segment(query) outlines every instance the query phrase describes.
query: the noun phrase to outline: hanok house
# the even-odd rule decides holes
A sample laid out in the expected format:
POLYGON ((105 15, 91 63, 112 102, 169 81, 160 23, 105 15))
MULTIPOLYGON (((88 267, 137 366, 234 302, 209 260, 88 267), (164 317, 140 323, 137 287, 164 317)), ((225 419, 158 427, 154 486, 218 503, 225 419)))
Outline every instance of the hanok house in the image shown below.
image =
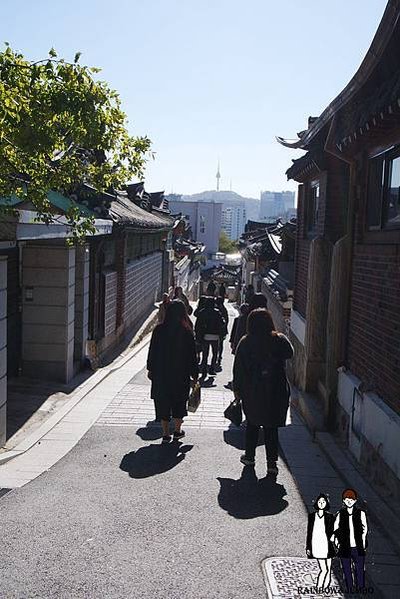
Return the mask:
MULTIPOLYGON (((3 207, 12 204, 18 211, 16 216, 3 214, 0 220, 0 420, 0 447, 5 442, 6 433, 7 382, 21 375, 44 379, 55 379, 67 383, 73 376, 76 365, 80 365, 84 359, 86 338, 85 321, 88 308, 87 293, 88 253, 85 246, 71 247, 65 243, 70 233, 65 213, 73 201, 55 192, 50 192, 47 196, 56 222, 48 225, 34 221, 37 214, 32 205, 17 199, 0 201, 3 207)), ((112 222, 96 214, 94 238, 108 236, 112 230, 112 222)), ((94 214, 83 207, 82 212, 86 214, 94 214)))
POLYGON ((200 267, 205 258, 205 245, 192 239, 192 231, 188 219, 181 214, 174 216, 174 224, 172 232, 172 244, 174 255, 173 286, 180 286, 183 290, 190 300, 196 301, 199 296, 200 274, 200 267))
POLYGON ((373 479, 400 497, 400 152, 400 0, 390 0, 368 53, 354 77, 318 118, 310 119, 307 130, 299 134, 299 139, 293 143, 280 139, 284 145, 307 151, 287 172, 288 177, 299 182, 294 301, 290 335, 295 347, 295 382, 300 389, 300 405, 306 417, 315 427, 333 426, 346 440, 351 450, 373 479))
POLYGON ((82 188, 72 200, 52 191, 48 195, 56 220, 55 224, 47 225, 33 222, 36 215, 32 206, 18 203, 18 218, 3 217, 0 222, 1 344, 1 365, 0 440, 4 441, 6 422, 6 380, 20 376, 69 383, 85 362, 87 354, 95 365, 111 358, 130 340, 154 308, 154 303, 170 285, 166 241, 173 224, 167 208, 162 202, 162 194, 146 194, 142 183, 111 194, 101 194, 88 187, 82 188), (67 245, 66 240, 70 233, 64 213, 74 200, 84 214, 95 216, 95 234, 87 237, 84 244, 73 247, 67 245))
POLYGON ((118 352, 122 345, 130 340, 154 308, 154 303, 160 300, 162 293, 169 290, 171 283, 170 255, 167 244, 174 220, 170 215, 162 192, 154 194, 145 192, 143 183, 127 185, 126 191, 117 191, 112 194, 86 194, 83 203, 98 202, 99 197, 106 197, 109 205, 108 213, 113 222, 112 236, 90 239, 90 269, 89 284, 90 294, 88 327, 89 353, 95 363, 109 359, 118 352))
POLYGON ((239 244, 243 258, 244 284, 252 283, 256 291, 261 292, 267 297, 268 307, 272 314, 275 325, 281 332, 286 332, 290 317, 292 304, 293 274, 295 243, 295 231, 296 225, 294 221, 283 223, 279 220, 272 224, 258 223, 254 221, 248 221, 245 232, 242 236, 239 244))

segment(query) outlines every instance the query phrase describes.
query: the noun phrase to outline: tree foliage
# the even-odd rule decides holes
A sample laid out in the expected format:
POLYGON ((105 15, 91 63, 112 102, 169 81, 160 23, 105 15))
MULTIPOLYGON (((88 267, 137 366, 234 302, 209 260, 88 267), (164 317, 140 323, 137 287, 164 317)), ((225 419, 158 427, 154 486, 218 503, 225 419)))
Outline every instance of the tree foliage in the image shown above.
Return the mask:
POLYGON ((228 236, 225 231, 221 231, 219 241, 219 251, 222 252, 226 254, 233 253, 237 251, 237 246, 236 242, 231 240, 228 236))
MULTIPOLYGON (((54 48, 50 50, 48 58, 37 62, 29 61, 6 45, 6 50, 0 53, 0 197, 8 197, 15 195, 33 203, 41 221, 48 223, 55 219, 46 195, 52 189, 70 196, 81 184, 86 183, 101 191, 121 187, 132 177, 142 178, 144 166, 150 149, 150 140, 146 137, 132 137, 127 133, 127 118, 122 110, 119 95, 103 81, 97 81, 93 77, 100 69, 79 65, 80 52, 76 54, 73 63, 58 58, 54 48)), ((77 207, 73 206, 67 215, 74 238, 79 238, 93 230, 93 219, 82 218, 77 207)))

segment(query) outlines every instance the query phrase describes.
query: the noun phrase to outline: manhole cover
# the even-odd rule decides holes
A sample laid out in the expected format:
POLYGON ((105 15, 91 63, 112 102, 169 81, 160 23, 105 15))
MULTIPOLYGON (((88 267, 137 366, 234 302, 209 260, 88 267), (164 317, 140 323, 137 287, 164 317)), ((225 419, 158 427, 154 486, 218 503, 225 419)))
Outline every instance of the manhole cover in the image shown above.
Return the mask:
MULTIPOLYGON (((316 592, 316 583, 319 571, 318 563, 316 560, 304 558, 278 557, 265 559, 262 563, 263 574, 267 588, 268 598, 273 599, 279 598, 286 599, 292 599, 296 597, 314 598, 319 595, 316 592)), ((318 596, 328 596, 335 599, 340 599, 345 597, 344 593, 340 590, 341 585, 341 581, 337 574, 333 570, 330 589, 318 596)))

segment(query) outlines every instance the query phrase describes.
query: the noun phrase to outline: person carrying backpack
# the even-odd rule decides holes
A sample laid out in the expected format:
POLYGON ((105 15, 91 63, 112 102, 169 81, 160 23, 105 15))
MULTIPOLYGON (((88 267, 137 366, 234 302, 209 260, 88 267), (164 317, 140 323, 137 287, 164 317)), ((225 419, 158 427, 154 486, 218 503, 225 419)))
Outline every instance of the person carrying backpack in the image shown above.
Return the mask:
POLYGON ((219 310, 215 308, 214 297, 207 297, 204 303, 204 307, 198 314, 195 326, 196 341, 201 342, 203 348, 202 355, 201 371, 204 377, 207 375, 208 367, 208 358, 210 347, 212 350, 212 358, 211 367, 209 372, 212 376, 216 374, 220 337, 224 334, 225 328, 225 324, 222 316, 219 310))
POLYGON ((253 466, 255 462, 255 454, 260 426, 264 431, 264 437, 267 461, 267 470, 269 475, 275 475, 279 472, 277 468, 278 450, 278 427, 285 425, 290 393, 285 371, 285 362, 293 356, 293 348, 286 336, 276 331, 270 312, 263 308, 258 308, 249 313, 247 323, 247 333, 241 340, 236 350, 233 372, 233 389, 235 398, 240 399, 247 421, 245 445, 245 453, 241 457, 241 461, 244 465, 253 466))

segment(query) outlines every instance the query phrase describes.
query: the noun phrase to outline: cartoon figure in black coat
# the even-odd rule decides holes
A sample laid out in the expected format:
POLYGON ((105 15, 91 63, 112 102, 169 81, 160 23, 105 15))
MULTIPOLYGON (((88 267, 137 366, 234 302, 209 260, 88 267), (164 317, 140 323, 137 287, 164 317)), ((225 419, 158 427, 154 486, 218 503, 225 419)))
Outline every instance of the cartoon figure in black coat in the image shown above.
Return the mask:
POLYGON ((315 512, 309 514, 308 521, 306 547, 307 556, 318 560, 320 570, 317 581, 317 587, 320 589, 328 589, 331 581, 331 567, 332 559, 335 555, 335 551, 331 538, 333 534, 334 526, 334 515, 328 511, 330 506, 328 496, 324 494, 320 494, 315 501, 314 506, 315 512))
POLYGON ((337 514, 334 523, 334 527, 333 540, 337 546, 348 593, 355 589, 363 589, 365 585, 365 556, 367 545, 368 524, 367 519, 366 512, 355 505, 358 498, 356 491, 353 489, 345 489, 342 494, 343 507, 337 514), (353 585, 352 565, 355 580, 353 585))

